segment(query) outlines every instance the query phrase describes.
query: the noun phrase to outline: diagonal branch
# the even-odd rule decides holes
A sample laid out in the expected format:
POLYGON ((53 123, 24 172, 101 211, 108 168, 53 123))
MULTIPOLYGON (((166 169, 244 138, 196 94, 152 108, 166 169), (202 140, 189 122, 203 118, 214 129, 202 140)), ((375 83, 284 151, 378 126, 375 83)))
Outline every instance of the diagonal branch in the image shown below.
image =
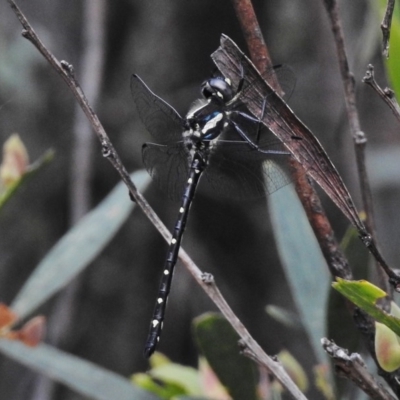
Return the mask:
POLYGON ((349 354, 347 350, 336 345, 333 341, 323 338, 321 341, 323 347, 327 353, 333 360, 335 370, 338 376, 350 380, 366 393, 371 399, 382 400, 395 400, 396 398, 391 395, 380 383, 376 381, 375 377, 369 373, 363 360, 358 353, 349 354))
POLYGON ((362 80, 365 83, 371 87, 382 99, 389 107, 392 111, 394 115, 400 123, 400 108, 398 104, 393 91, 389 88, 382 89, 377 83, 374 76, 374 67, 370 64, 369 64, 365 75, 362 80))
MULTIPOLYGON (((325 257, 333 277, 337 276, 342 277, 347 276, 351 280, 352 273, 346 259, 340 249, 329 221, 323 209, 318 196, 314 189, 305 177, 304 170, 298 162, 293 161, 293 176, 297 193, 307 214, 308 218, 325 257)), ((252 6, 250 0, 232 0, 233 4, 249 49, 251 58, 257 69, 262 73, 268 70, 273 64, 270 58, 267 46, 262 36, 260 27, 252 6)), ((267 80, 274 90, 280 93, 281 89, 277 80, 274 74, 268 74, 273 80, 267 80)))

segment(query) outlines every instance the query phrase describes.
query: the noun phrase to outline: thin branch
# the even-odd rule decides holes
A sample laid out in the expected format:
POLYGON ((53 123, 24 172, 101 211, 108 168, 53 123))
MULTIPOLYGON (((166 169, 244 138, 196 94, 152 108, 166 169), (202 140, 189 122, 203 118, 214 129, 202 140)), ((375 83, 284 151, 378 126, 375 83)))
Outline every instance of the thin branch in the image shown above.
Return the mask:
MULTIPOLYGON (((38 37, 26 18, 13 0, 7 0, 24 28, 23 36, 32 42, 33 44, 64 80, 73 93, 76 99, 90 122, 101 144, 103 156, 107 158, 117 171, 128 188, 131 196, 167 242, 171 241, 171 234, 132 182, 116 151, 98 118, 91 107, 74 74, 73 66, 64 61, 59 62, 55 57, 44 45, 38 37)), ((206 280, 204 275, 181 246, 179 253, 179 258, 195 279, 224 315, 241 338, 261 362, 292 395, 295 399, 306 400, 306 398, 279 364, 263 352, 262 348, 257 344, 226 302, 210 276, 206 280)))
POLYGON ((350 129, 355 146, 356 158, 361 184, 361 188, 364 208, 367 215, 367 220, 366 224, 370 233, 373 233, 372 226, 372 201, 365 169, 364 156, 365 145, 367 141, 365 134, 361 131, 358 113, 356 105, 355 88, 355 84, 354 77, 350 70, 346 53, 343 33, 340 21, 338 5, 336 0, 323 0, 331 22, 331 26, 334 37, 339 65, 345 93, 345 99, 350 129))
POLYGON ((374 219, 373 205, 371 191, 367 174, 365 159, 365 149, 367 141, 365 133, 361 130, 360 125, 356 102, 354 77, 350 70, 344 44, 344 37, 340 21, 338 4, 336 0, 324 0, 324 4, 327 10, 330 21, 336 47, 338 61, 343 83, 345 95, 345 100, 351 135, 353 137, 356 159, 357 168, 360 181, 360 187, 363 205, 366 215, 366 226, 368 231, 372 237, 372 241, 369 247, 374 256, 378 256, 376 259, 382 268, 378 268, 379 283, 386 292, 390 291, 388 283, 383 273, 382 269, 383 267, 390 278, 391 274, 385 262, 382 258, 376 242, 376 233, 374 219))
POLYGON ((251 0, 232 0, 233 5, 249 50, 251 60, 255 64, 262 75, 268 72, 268 79, 271 86, 279 93, 283 93, 278 81, 274 73, 269 73, 271 71, 273 71, 273 66, 270 55, 257 20, 251 0))
POLYGON ((287 374, 280 363, 273 358, 267 355, 254 339, 253 339, 248 331, 231 309, 217 287, 211 274, 203 274, 203 280, 210 290, 209 296, 219 308, 225 317, 232 325, 241 338, 240 342, 246 350, 245 354, 262 366, 268 369, 271 373, 292 395, 296 399, 306 399, 303 393, 302 393, 287 374))
MULTIPOLYGON (((297 193, 305 209, 312 227, 329 266, 332 276, 347 277, 351 279, 352 274, 350 268, 335 239, 333 231, 320 202, 318 195, 305 177, 304 170, 299 163, 293 161, 293 176, 297 193)), ((269 55, 267 46, 261 34, 261 30, 252 6, 250 0, 232 0, 236 13, 241 25, 250 53, 252 61, 259 71, 264 72, 273 65, 269 55)), ((280 93, 281 89, 279 83, 272 74, 273 80, 268 79, 268 83, 276 90, 280 93)))
POLYGON ((399 122, 400 122, 400 108, 398 104, 393 91, 389 88, 382 89, 377 83, 374 76, 374 69, 373 65, 369 64, 365 75, 362 80, 365 83, 371 87, 381 98, 389 107, 399 122))
POLYGON ((335 237, 335 235, 331 225, 325 214, 319 197, 313 187, 308 181, 307 175, 301 174, 301 170, 299 175, 295 181, 296 191, 306 212, 308 218, 316 236, 323 254, 327 262, 328 267, 333 278, 338 277, 351 280, 353 277, 351 269, 347 259, 335 237))
POLYGON ((388 0, 385 14, 381 24, 381 28, 383 37, 383 55, 387 58, 389 58, 389 45, 391 26, 392 18, 395 5, 395 0, 388 0))
POLYGON ((333 341, 323 338, 321 341, 323 347, 327 353, 333 360, 336 374, 343 378, 350 380, 366 393, 371 399, 382 400, 396 400, 380 383, 376 381, 375 377, 369 373, 363 360, 358 353, 353 353, 349 355, 348 350, 342 348, 336 345, 333 341))

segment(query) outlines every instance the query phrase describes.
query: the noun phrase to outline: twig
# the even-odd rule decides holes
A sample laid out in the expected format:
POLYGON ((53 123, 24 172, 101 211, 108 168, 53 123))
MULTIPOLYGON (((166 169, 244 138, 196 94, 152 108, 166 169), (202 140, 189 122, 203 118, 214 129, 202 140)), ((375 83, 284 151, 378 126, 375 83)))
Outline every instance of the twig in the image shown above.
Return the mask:
MULTIPOLYGON (((320 202, 319 198, 315 191, 306 178, 304 170, 299 163, 293 161, 293 176, 296 187, 296 191, 306 211, 308 218, 329 266, 332 276, 347 277, 351 279, 352 274, 350 268, 335 239, 333 231, 320 202)), ((254 64, 260 72, 265 72, 265 68, 271 67, 273 64, 270 59, 268 49, 261 34, 261 30, 252 6, 250 0, 232 0, 236 13, 241 25, 250 53, 251 58, 254 64)), ((269 79, 271 75, 268 75, 268 83, 279 93, 281 90, 279 83, 272 73, 272 80, 269 79)))
POLYGON ((368 395, 370 399, 383 400, 397 400, 385 388, 376 381, 375 377, 368 372, 365 364, 361 357, 358 353, 353 353, 349 355, 348 350, 342 348, 336 345, 333 341, 323 338, 321 341, 323 347, 327 353, 333 360, 336 374, 343 378, 351 380, 354 383, 368 395))
POLYGON ((325 214, 319 197, 314 189, 308 181, 307 175, 300 173, 295 181, 296 191, 302 203, 314 232, 316 236, 324 256, 327 262, 328 267, 333 278, 338 277, 351 280, 353 276, 348 261, 335 237, 335 235, 331 225, 325 214))
MULTIPOLYGON (((365 160, 365 148, 367 139, 361 130, 356 106, 354 78, 349 69, 344 43, 343 34, 339 18, 338 5, 336 0, 323 0, 331 21, 332 29, 336 45, 337 53, 345 94, 345 100, 351 133, 353 137, 358 171, 360 178, 360 182, 363 205, 367 215, 367 219, 366 224, 369 231, 372 235, 372 240, 368 247, 381 267, 377 269, 379 282, 381 286, 387 293, 391 292, 390 288, 388 283, 393 284, 397 292, 399 288, 397 274, 389 268, 383 259, 376 244, 372 203, 372 198, 366 171, 365 160), (385 278, 383 274, 382 267, 389 278, 389 283, 385 278)), ((368 323, 368 319, 365 314, 360 312, 354 318, 357 325, 367 343, 367 347, 376 361, 373 345, 371 343, 374 339, 374 324, 368 323)), ((383 373, 378 364, 379 372, 391 387, 396 394, 399 394, 399 387, 395 373, 383 373)), ((388 308, 390 299, 386 298, 381 306, 388 308)))
POLYGON ((249 50, 250 56, 251 59, 263 76, 268 72, 268 81, 271 85, 278 93, 283 93, 275 74, 269 72, 274 70, 270 55, 257 20, 251 0, 232 0, 233 5, 249 50))
POLYGON ((389 88, 382 89, 377 83, 374 76, 374 69, 373 65, 369 64, 365 75, 362 80, 365 83, 371 87, 383 100, 388 105, 399 122, 400 122, 400 108, 394 95, 394 91, 389 88))
MULTIPOLYGON (((90 106, 84 93, 75 77, 73 67, 65 61, 59 62, 55 57, 44 45, 38 37, 21 11, 13 0, 7 0, 24 28, 23 32, 23 36, 32 42, 33 44, 64 80, 73 93, 76 99, 90 122, 101 144, 102 148, 103 156, 106 157, 117 171, 128 188, 131 196, 168 243, 171 239, 171 234, 141 194, 137 190, 130 178, 117 153, 98 118, 90 106)), ((204 279, 204 275, 181 246, 179 253, 179 258, 195 279, 207 294, 214 302, 252 352, 256 354, 261 363, 267 367, 276 378, 292 395, 295 399, 306 400, 306 398, 279 364, 275 362, 263 352, 262 348, 257 344, 226 302, 217 288, 212 279, 204 279)))
POLYGON ((232 325, 241 338, 240 342, 242 347, 246 349, 245 354, 262 366, 268 369, 271 373, 292 395, 296 399, 307 399, 304 395, 297 387, 292 380, 287 374, 280 363, 273 358, 267 355, 254 339, 251 336, 245 327, 233 312, 221 294, 214 282, 212 275, 208 274, 203 274, 203 280, 208 286, 213 291, 209 293, 210 298, 216 303, 223 314, 232 325), (232 324, 234 320, 235 325, 232 324))
POLYGON ((389 58, 389 43, 390 37, 391 23, 394 9, 395 5, 395 0, 388 0, 385 14, 381 24, 381 28, 383 37, 383 55, 387 58, 389 58))
MULTIPOLYGON (((371 244, 368 247, 375 257, 378 256, 377 261, 382 266, 378 270, 379 282, 381 286, 386 292, 390 291, 388 283, 384 276, 382 268, 384 268, 388 276, 392 278, 392 274, 390 269, 381 257, 376 241, 376 235, 371 191, 367 174, 365 159, 365 149, 367 141, 365 133, 361 130, 360 125, 356 102, 354 77, 350 70, 344 44, 344 37, 340 21, 338 5, 336 0, 324 0, 324 4, 326 8, 331 22, 331 26, 336 46, 337 55, 345 93, 345 100, 350 129, 353 138, 355 151, 357 168, 360 181, 360 186, 363 205, 366 215, 366 227, 372 238, 371 244)), ((397 278, 393 275, 393 279, 397 278)))

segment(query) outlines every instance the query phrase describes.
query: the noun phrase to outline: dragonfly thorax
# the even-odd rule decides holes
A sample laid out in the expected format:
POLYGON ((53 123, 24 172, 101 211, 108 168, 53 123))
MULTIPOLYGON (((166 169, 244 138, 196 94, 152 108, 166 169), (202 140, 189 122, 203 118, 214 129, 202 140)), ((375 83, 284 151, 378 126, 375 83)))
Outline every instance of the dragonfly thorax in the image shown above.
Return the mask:
POLYGON ((227 124, 226 118, 226 114, 221 111, 214 111, 204 115, 195 115, 190 118, 186 119, 186 130, 183 136, 194 142, 210 142, 217 138, 224 130, 227 124))
POLYGON ((185 123, 185 131, 183 135, 185 139, 191 141, 195 144, 201 142, 210 142, 216 139, 224 130, 227 125, 227 115, 225 111, 219 107, 210 99, 200 99, 193 104, 186 116, 185 123))

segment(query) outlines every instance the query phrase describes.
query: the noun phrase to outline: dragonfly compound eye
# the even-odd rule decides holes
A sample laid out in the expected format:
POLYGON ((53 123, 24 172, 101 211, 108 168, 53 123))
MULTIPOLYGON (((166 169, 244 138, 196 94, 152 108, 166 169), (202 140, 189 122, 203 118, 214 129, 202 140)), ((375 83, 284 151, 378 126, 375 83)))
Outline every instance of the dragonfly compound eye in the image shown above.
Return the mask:
POLYGON ((202 85, 202 92, 203 96, 207 99, 213 99, 225 103, 230 101, 234 97, 234 93, 232 87, 227 80, 220 77, 215 77, 217 78, 212 78, 206 81, 202 85))

